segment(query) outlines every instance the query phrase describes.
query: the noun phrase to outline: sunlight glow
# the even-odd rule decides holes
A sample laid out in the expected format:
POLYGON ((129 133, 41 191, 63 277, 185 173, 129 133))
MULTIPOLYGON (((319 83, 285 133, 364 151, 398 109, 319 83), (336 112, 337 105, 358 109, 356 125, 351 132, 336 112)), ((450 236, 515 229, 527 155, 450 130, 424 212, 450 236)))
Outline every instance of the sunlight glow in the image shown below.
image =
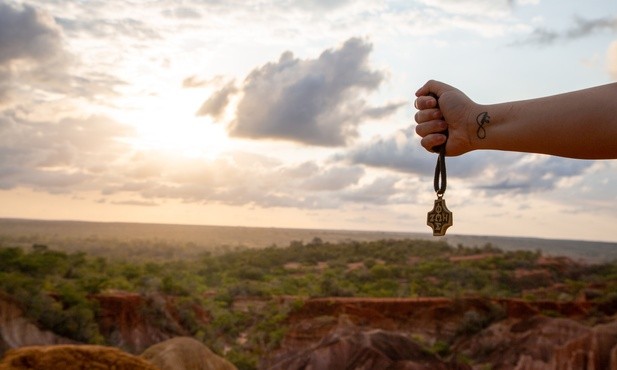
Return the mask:
POLYGON ((214 159, 229 149, 230 142, 223 124, 214 122, 210 117, 196 117, 194 113, 200 103, 199 98, 203 98, 203 94, 198 98, 179 90, 162 96, 136 98, 131 102, 126 102, 132 107, 118 113, 118 119, 125 123, 132 125, 136 131, 136 136, 129 142, 138 150, 158 150, 188 157, 196 157, 214 159))

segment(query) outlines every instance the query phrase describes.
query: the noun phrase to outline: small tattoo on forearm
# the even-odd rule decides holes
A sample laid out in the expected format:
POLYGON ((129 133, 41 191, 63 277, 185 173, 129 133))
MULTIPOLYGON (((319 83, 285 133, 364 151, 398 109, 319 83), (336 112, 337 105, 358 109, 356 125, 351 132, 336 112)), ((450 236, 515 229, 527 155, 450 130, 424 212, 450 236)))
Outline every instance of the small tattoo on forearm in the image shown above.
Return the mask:
POLYGON ((479 127, 478 126, 477 133, 477 137, 480 139, 485 139, 486 137, 486 130, 484 126, 486 124, 490 123, 490 117, 487 112, 482 112, 476 117, 476 121, 479 127))

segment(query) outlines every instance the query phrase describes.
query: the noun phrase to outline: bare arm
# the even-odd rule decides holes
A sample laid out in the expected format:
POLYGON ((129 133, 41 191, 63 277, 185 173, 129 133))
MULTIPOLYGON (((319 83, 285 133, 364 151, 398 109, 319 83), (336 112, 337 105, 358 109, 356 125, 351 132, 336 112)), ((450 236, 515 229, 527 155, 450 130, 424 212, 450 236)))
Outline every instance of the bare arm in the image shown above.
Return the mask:
POLYGON ((416 131, 422 138, 422 144, 427 150, 444 142, 446 137, 439 133, 447 128, 450 134, 447 144, 446 151, 447 155, 459 155, 472 150, 488 149, 547 154, 582 159, 617 159, 617 83, 610 84, 548 97, 489 105, 476 104, 460 91, 448 85, 435 81, 429 81, 415 93, 417 97, 415 104, 419 110, 415 117, 417 124, 416 131), (439 110, 434 98, 429 96, 429 92, 439 96, 439 110))

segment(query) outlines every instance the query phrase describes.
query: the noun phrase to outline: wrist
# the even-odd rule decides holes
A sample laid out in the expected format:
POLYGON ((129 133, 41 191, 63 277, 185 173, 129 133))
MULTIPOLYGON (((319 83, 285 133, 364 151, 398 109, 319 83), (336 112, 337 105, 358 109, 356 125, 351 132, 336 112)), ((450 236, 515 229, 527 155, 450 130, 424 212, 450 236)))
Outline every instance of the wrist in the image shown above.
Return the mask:
POLYGON ((470 149, 470 151, 481 149, 489 149, 490 147, 491 136, 492 127, 495 123, 494 110, 492 105, 485 105, 475 104, 470 110, 467 116, 467 132, 470 149))

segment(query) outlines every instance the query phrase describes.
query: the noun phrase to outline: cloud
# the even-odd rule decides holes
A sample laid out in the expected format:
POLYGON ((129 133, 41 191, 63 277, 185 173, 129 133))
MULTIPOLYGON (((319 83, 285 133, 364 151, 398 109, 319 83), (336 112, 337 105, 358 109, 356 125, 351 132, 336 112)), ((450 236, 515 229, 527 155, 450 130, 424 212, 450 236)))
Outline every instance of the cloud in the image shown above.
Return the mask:
POLYGON ((200 19, 201 15, 199 11, 193 8, 181 6, 179 6, 172 9, 166 9, 162 11, 162 14, 168 17, 182 19, 200 19))
MULTIPOLYGON (((327 49, 316 59, 298 59, 290 52, 283 53, 278 61, 267 64, 254 70, 248 75, 240 89, 241 97, 236 110, 236 117, 228 129, 231 136, 258 139, 266 138, 288 140, 310 145, 325 146, 343 146, 358 136, 357 128, 364 120, 385 116, 396 111, 401 105, 396 103, 381 107, 368 107, 362 96, 376 90, 384 79, 384 73, 371 69, 367 60, 373 47, 368 43, 356 37, 345 42, 339 49, 327 49)), ((228 101, 231 88, 223 88, 206 101, 200 112, 204 114, 213 114, 223 109, 220 103, 228 101)))
POLYGON ((188 203, 211 203, 240 206, 277 207, 296 207, 306 209, 328 209, 337 208, 346 203, 357 203, 376 202, 375 197, 392 197, 391 186, 378 191, 359 184, 366 171, 360 166, 351 166, 334 163, 305 162, 297 164, 286 164, 277 159, 252 153, 230 152, 215 160, 208 160, 201 158, 190 159, 152 152, 138 154, 123 162, 121 166, 108 169, 96 182, 101 184, 102 194, 107 199, 117 199, 135 198, 148 203, 160 203, 166 199, 188 203))
MULTIPOLYGON (((420 175, 433 176, 436 160, 436 156, 425 151, 420 145, 412 128, 408 128, 397 132, 390 136, 375 139, 369 142, 360 144, 350 150, 344 155, 340 156, 355 164, 360 164, 372 167, 388 169, 404 173, 410 173, 420 175)), ((484 171, 489 163, 488 159, 475 153, 470 153, 462 157, 448 158, 448 174, 453 177, 467 178, 476 176, 484 171)), ((501 157, 497 155, 497 162, 501 161, 501 157)), ((491 159, 494 163, 496 158, 491 159)))
MULTIPOLYGON (((145 21, 129 17, 117 16, 123 13, 117 11, 103 12, 98 13, 99 16, 106 14, 108 18, 96 18, 88 17, 84 15, 84 19, 80 18, 57 17, 56 21, 69 36, 76 37, 91 37, 99 39, 109 38, 118 39, 149 40, 162 38, 159 32, 145 21)), ((108 3, 113 6, 118 6, 118 3, 108 3)))
POLYGON ((357 188, 351 189, 343 193, 343 199, 357 203, 366 204, 372 204, 383 205, 391 203, 392 199, 399 191, 396 187, 396 184, 400 181, 400 177, 390 176, 376 178, 373 182, 357 188))
POLYGON ((565 36, 570 39, 579 38, 587 36, 597 32, 600 32, 605 30, 614 32, 617 31, 617 17, 611 18, 607 17, 603 18, 587 20, 579 17, 575 17, 575 26, 566 31, 565 36))
POLYGON ((503 167, 486 173, 484 177, 484 184, 475 185, 476 189, 491 191, 518 193, 527 193, 547 191, 555 189, 568 180, 574 179, 582 175, 593 166, 594 162, 557 157, 540 155, 522 155, 508 166, 503 167))
POLYGON ((391 103, 384 106, 378 107, 374 107, 365 109, 363 113, 367 117, 373 119, 379 119, 387 117, 393 114, 401 108, 407 105, 409 103, 404 101, 402 102, 391 103))
MULTIPOLYGON (((290 164, 269 156, 236 152, 226 154, 215 160, 177 156, 155 152, 136 152, 120 140, 133 134, 129 128, 104 116, 67 117, 51 122, 27 120, 15 112, 4 112, 0 117, 0 189, 23 187, 55 193, 72 193, 80 191, 100 191, 108 203, 119 204, 131 198, 138 199, 136 205, 155 205, 170 200, 192 203, 214 203, 230 205, 268 207, 296 207, 306 209, 334 209, 350 204, 400 204, 412 202, 416 181, 400 173, 432 177, 436 156, 424 151, 417 142, 411 129, 399 131, 393 135, 357 145, 347 153, 325 162, 306 162, 290 164), (366 167, 377 167, 394 171, 384 176, 375 177, 366 167), (401 181, 407 177, 409 182, 401 181)), ((580 178, 594 162, 569 160, 563 158, 483 151, 448 159, 448 174, 484 194, 540 192, 561 187, 565 180, 580 178)))
POLYGON ((557 32, 545 29, 546 28, 535 28, 531 33, 525 40, 520 40, 515 42, 511 44, 512 46, 519 45, 529 45, 527 44, 536 45, 549 45, 555 42, 560 36, 557 32))
POLYGON ((206 87, 212 85, 220 85, 224 82, 224 77, 220 75, 207 79, 200 77, 196 75, 192 75, 185 78, 182 82, 182 88, 197 88, 206 87))
POLYGON ((498 15, 502 15, 510 10, 513 2, 512 0, 419 0, 426 6, 437 8, 442 11, 450 14, 467 15, 479 15, 485 17, 489 15, 493 16, 498 15))
POLYGON ((236 93, 238 89, 236 87, 233 81, 232 81, 216 92, 207 100, 205 101, 199 109, 196 114, 198 116, 203 116, 207 115, 211 116, 215 119, 220 118, 228 104, 231 96, 236 93))
POLYGON ((61 42, 60 30, 51 18, 27 5, 23 5, 19 7, 14 7, 5 3, 0 3, 0 66, 16 60, 23 59, 39 60, 51 57, 58 53, 62 49, 61 42))
POLYGON ((539 27, 532 30, 531 34, 525 39, 517 41, 511 44, 512 46, 527 45, 549 45, 561 40, 571 40, 586 37, 602 31, 617 32, 617 18, 606 17, 594 19, 586 19, 579 17, 575 17, 571 26, 567 29, 562 31, 550 30, 543 27, 539 27))
POLYGON ((125 201, 117 201, 111 202, 111 204, 120 205, 140 206, 143 207, 154 207, 160 205, 156 203, 151 201, 128 200, 125 201))
MULTIPOLYGON (((519 193, 527 193, 551 190, 557 188, 566 180, 576 178, 585 173, 595 162, 547 156, 493 151, 476 151, 457 157, 448 157, 446 163, 448 177, 463 180, 471 187, 480 190, 519 193)), ((397 172, 413 174, 432 178, 436 162, 436 156, 425 151, 416 140, 414 131, 410 128, 397 132, 393 135, 357 145, 346 153, 337 155, 337 160, 346 160, 356 165, 387 169, 397 172)))
MULTIPOLYGON (((114 87, 124 83, 115 77, 99 72, 86 73, 78 64, 74 56, 66 50, 66 43, 62 29, 55 19, 45 12, 28 5, 12 6, 0 1, 0 95, 1 99, 0 108, 8 109, 16 105, 32 109, 31 103, 40 104, 48 99, 47 93, 58 94, 88 99, 99 99, 116 95, 114 87)), ((57 96, 49 100, 57 100, 57 96)))
POLYGON ((301 186, 302 188, 314 191, 322 191, 326 190, 331 191, 343 189, 355 184, 358 182, 365 172, 363 168, 359 166, 336 166, 316 173, 316 175, 304 180, 301 186))
POLYGON ((385 168, 408 173, 425 174, 429 173, 435 167, 434 158, 423 151, 418 142, 413 139, 415 134, 411 128, 404 130, 400 130, 393 135, 388 137, 374 139, 373 141, 359 144, 344 155, 351 163, 365 165, 370 167, 385 168))
POLYGON ((354 0, 298 0, 290 3, 293 7, 297 7, 309 10, 323 11, 324 10, 332 10, 346 5, 354 2, 354 0))
POLYGON ((30 99, 24 91, 31 85, 36 85, 36 89, 46 89, 60 91, 67 88, 61 84, 66 84, 65 72, 68 56, 63 49, 60 29, 54 22, 52 18, 28 5, 18 6, 12 6, 0 1, 0 96, 2 100, 1 105, 7 106, 16 101, 23 101, 30 99))
POLYGON ((105 170, 101 168, 103 163, 111 167, 119 154, 128 151, 126 146, 117 139, 131 135, 132 131, 127 127, 104 116, 92 116, 81 118, 64 118, 54 122, 33 121, 21 118, 15 112, 5 112, 0 114, 0 188, 10 189, 22 186, 53 192, 72 192, 82 185, 100 176, 105 170))

